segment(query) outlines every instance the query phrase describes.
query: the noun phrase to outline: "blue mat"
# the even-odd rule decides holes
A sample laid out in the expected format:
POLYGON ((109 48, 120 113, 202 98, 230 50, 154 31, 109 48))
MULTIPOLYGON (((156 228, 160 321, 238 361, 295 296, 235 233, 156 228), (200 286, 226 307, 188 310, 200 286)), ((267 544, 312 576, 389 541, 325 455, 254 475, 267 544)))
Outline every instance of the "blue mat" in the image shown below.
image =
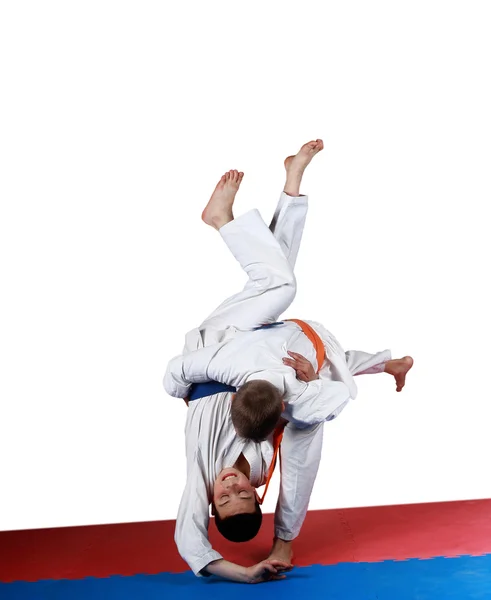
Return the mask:
POLYGON ((139 575, 127 577, 115 576, 103 579, 87 578, 80 580, 48 580, 36 582, 16 582, 8 584, 0 584, 0 600, 7 600, 83 600, 115 599, 120 600, 153 600, 211 598, 215 600, 246 599, 253 594, 254 600, 271 599, 272 593, 290 597, 302 597, 306 600, 321 598, 328 600, 467 600, 475 599, 491 600, 491 555, 478 557, 438 558, 424 560, 416 559, 405 561, 386 561, 378 563, 347 563, 329 566, 297 567, 284 580, 251 586, 224 581, 216 578, 198 579, 190 572, 178 574, 139 575))

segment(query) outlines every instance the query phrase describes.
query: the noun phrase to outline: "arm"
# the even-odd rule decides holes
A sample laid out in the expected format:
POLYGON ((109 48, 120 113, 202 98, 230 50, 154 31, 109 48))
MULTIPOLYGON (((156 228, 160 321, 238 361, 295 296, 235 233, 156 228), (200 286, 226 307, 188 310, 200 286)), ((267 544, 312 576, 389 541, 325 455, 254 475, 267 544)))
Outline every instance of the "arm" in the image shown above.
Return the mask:
POLYGON ((208 493, 203 475, 201 457, 197 450, 187 456, 188 468, 186 485, 181 500, 176 521, 175 540, 178 550, 181 556, 197 576, 207 575, 201 571, 213 561, 222 559, 221 555, 213 549, 208 539, 209 507, 208 493))
MULTIPOLYGON (((332 411, 324 420, 332 420, 343 410, 349 399, 356 397, 356 387, 352 388, 343 381, 333 379, 330 367, 330 362, 327 358, 317 375, 312 364, 301 354, 290 351, 288 351, 289 358, 283 357, 283 363, 287 366, 292 367, 298 380, 308 383, 318 381, 320 404, 319 409, 322 410, 324 401, 327 409, 332 411), (343 400, 343 385, 346 387, 347 399, 343 400)), ((374 359, 373 355, 365 355, 372 357, 372 362, 374 359)), ((348 366, 348 355, 346 355, 347 364, 348 366)))
POLYGON ((191 439, 186 449, 188 466, 186 486, 182 496, 176 521, 175 541, 181 556, 197 576, 208 576, 212 574, 234 581, 248 583, 257 583, 281 577, 281 573, 290 570, 290 565, 281 561, 264 561, 251 567, 245 567, 224 560, 220 554, 212 548, 208 538, 209 512, 209 502, 201 455, 191 439))
POLYGON ((164 389, 170 396, 180 398, 185 398, 188 396, 191 385, 192 382, 188 381, 185 376, 183 370, 183 354, 172 359, 168 364, 163 381, 164 389))
POLYGON ((176 522, 175 540, 180 554, 197 576, 204 576, 215 575, 232 581, 244 583, 258 583, 282 577, 281 573, 291 570, 291 565, 283 561, 267 560, 250 567, 246 567, 226 561, 218 552, 213 549, 208 539, 209 505, 206 488, 203 478, 196 472, 200 469, 192 469, 188 476, 186 487, 181 502, 176 522))
POLYGON ((292 371, 285 376, 285 407, 285 418, 299 427, 304 427, 333 419, 344 407, 350 399, 350 391, 344 382, 320 378, 307 383, 299 380, 295 377, 295 371, 292 371))
POLYGON ((295 369, 285 365, 282 369, 255 372, 248 377, 246 381, 259 380, 268 381, 278 389, 279 393, 283 396, 286 407, 282 416, 300 428, 304 428, 334 418, 350 400, 350 392, 347 386, 342 382, 319 378, 309 382, 298 380, 295 369))
POLYGON ((209 564, 205 570, 209 573, 233 581, 243 583, 259 583, 271 580, 284 578, 283 573, 291 570, 292 565, 280 560, 273 559, 269 560, 265 560, 251 567, 246 568, 224 560, 219 560, 209 564))
POLYGON ((178 356, 172 359, 168 364, 163 382, 166 392, 171 396, 181 398, 187 398, 192 383, 202 383, 210 380, 207 373, 210 362, 216 354, 223 347, 224 342, 186 353, 178 356))

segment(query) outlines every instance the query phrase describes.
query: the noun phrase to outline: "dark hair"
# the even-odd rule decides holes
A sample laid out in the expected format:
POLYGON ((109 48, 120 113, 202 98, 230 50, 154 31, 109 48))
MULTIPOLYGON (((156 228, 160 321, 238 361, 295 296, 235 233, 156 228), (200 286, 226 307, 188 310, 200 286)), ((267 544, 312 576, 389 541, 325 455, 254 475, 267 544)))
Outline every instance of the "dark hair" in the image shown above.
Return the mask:
POLYGON ((283 411, 283 405, 282 398, 278 390, 269 382, 262 380, 254 380, 247 383, 238 390, 231 404, 231 414, 232 422, 238 434, 243 437, 258 442, 263 441, 276 427, 283 411))
POLYGON ((254 513, 242 513, 223 519, 219 517, 218 513, 215 513, 215 522, 218 530, 227 540, 235 542, 245 542, 254 538, 257 534, 261 526, 262 520, 262 512, 258 501, 256 499, 256 507, 254 513))

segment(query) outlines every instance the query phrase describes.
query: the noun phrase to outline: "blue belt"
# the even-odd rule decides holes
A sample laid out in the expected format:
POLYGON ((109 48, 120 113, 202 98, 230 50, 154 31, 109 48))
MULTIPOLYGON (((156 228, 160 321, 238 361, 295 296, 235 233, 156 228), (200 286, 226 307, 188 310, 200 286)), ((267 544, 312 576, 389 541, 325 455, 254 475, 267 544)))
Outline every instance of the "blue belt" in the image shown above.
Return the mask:
MULTIPOLYGON (((223 392, 237 392, 236 387, 228 385, 215 381, 209 381, 204 383, 192 384, 188 398, 188 402, 223 392)), ((267 329, 279 325, 283 324, 283 322, 277 322, 268 324, 253 328, 253 330, 267 329)))

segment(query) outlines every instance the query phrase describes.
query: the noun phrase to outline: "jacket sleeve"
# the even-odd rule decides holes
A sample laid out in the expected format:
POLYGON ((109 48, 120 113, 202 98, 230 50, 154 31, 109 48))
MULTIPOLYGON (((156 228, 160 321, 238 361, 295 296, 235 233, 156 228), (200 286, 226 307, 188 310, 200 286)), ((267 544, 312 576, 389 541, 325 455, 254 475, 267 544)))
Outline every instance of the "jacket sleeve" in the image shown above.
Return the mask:
POLYGON ((208 538, 209 512, 209 503, 207 490, 200 466, 199 456, 195 456, 194 463, 188 471, 186 486, 182 496, 176 521, 175 540, 178 550, 181 556, 197 576, 207 575, 203 570, 211 562, 222 559, 222 555, 213 549, 208 538))
POLYGON ((211 379, 208 374, 209 364, 219 350, 223 347, 224 343, 219 343, 177 356, 169 362, 166 371, 163 382, 166 392, 171 396, 181 398, 187 397, 192 384, 205 382, 211 379))
POLYGON ((286 406, 285 417, 299 427, 305 427, 334 419, 350 400, 350 390, 343 382, 326 379, 318 379, 308 383, 297 380, 294 374, 288 374, 285 378, 285 386, 286 390, 285 401, 286 406))

